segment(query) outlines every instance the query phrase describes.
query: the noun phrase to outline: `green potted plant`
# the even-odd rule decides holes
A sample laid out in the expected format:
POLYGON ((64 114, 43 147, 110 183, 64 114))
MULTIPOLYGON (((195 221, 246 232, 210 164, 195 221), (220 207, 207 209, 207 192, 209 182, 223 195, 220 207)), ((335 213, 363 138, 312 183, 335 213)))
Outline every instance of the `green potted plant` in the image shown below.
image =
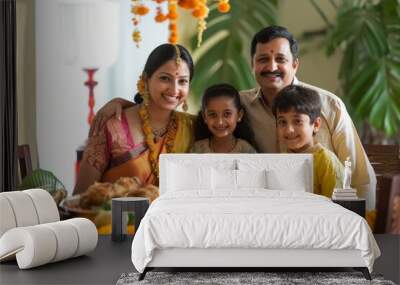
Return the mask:
POLYGON ((389 137, 398 136, 400 129, 400 0, 364 1, 341 1, 339 6, 332 0, 331 3, 337 8, 337 15, 335 23, 330 23, 324 13, 319 7, 316 1, 311 1, 314 6, 326 23, 325 44, 328 57, 338 49, 342 51, 343 56, 338 77, 340 81, 344 100, 353 118, 358 122, 365 120, 376 129, 382 131, 389 137))

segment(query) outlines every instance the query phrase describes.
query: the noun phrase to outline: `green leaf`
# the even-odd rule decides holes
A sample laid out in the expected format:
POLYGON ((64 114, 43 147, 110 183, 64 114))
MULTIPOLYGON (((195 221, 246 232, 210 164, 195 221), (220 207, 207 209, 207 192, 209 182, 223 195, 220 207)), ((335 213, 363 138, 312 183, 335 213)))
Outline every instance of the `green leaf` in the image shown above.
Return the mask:
POLYGON ((392 136, 398 133, 400 129, 400 85, 399 81, 400 73, 400 65, 393 62, 390 58, 386 57, 380 60, 371 60, 363 63, 364 69, 361 69, 360 72, 353 75, 352 86, 347 94, 354 109, 358 116, 365 118, 376 128, 384 131, 387 135, 392 136))
POLYGON ((352 111, 354 117, 366 119, 376 128, 382 130, 389 136, 398 135, 400 130, 400 1, 392 0, 384 1, 343 1, 338 10, 337 20, 335 25, 328 33, 326 44, 326 50, 328 55, 332 54, 338 48, 342 49, 344 53, 339 72, 339 76, 345 96, 344 101, 349 104, 348 109, 352 111))

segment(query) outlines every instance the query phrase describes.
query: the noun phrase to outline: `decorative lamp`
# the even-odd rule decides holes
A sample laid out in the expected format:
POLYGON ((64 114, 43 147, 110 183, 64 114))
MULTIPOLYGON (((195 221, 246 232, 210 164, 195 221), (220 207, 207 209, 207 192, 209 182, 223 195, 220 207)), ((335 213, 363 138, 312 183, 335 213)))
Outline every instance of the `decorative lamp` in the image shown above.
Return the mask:
MULTIPOLYGON (((89 88, 88 112, 87 121, 90 127, 95 115, 94 109, 95 103, 95 97, 94 88, 98 83, 94 78, 96 72, 101 68, 106 68, 112 65, 115 61, 118 54, 119 32, 119 1, 109 0, 59 0, 59 7, 61 26, 61 30, 64 48, 63 55, 65 64, 68 65, 81 68, 87 75, 87 79, 83 84, 89 88)), ((75 168, 76 178, 79 171, 79 162, 81 158, 84 147, 77 148, 77 163, 75 168)))

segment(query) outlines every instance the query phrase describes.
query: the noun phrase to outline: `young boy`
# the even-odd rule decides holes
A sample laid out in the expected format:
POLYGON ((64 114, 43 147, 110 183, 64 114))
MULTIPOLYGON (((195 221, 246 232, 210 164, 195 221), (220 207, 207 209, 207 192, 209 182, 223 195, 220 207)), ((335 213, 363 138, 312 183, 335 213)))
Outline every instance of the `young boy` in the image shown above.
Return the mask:
POLYGON ((295 85, 291 85, 281 90, 274 100, 272 108, 273 113, 276 119, 277 135, 280 145, 287 149, 287 152, 296 153, 312 153, 314 162, 314 193, 331 198, 334 188, 342 188, 344 168, 342 163, 338 159, 334 153, 325 148, 319 143, 314 143, 314 136, 318 131, 321 124, 321 101, 319 95, 313 90, 303 87, 295 85))

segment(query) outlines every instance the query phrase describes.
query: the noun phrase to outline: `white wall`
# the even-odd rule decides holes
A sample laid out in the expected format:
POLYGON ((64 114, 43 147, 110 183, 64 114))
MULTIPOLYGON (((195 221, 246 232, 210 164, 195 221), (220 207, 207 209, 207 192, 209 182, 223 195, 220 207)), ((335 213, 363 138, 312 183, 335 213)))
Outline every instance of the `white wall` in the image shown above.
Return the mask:
MULTIPOLYGON (((86 75, 79 66, 79 64, 67 65, 64 59, 63 40, 61 30, 59 3, 66 0, 36 0, 35 4, 36 34, 36 90, 37 98, 36 105, 37 127, 38 157, 40 168, 52 171, 64 184, 69 192, 72 192, 74 185, 74 168, 76 157, 76 149, 85 142, 89 128, 86 120, 88 113, 88 88, 82 84, 86 79, 86 75)), ((167 36, 167 26, 153 23, 152 14, 143 19, 143 42, 140 49, 137 49, 131 39, 132 30, 129 0, 120 0, 120 45, 116 62, 112 67, 99 69, 94 76, 98 84, 95 88, 95 111, 113 97, 119 97, 132 98, 132 94, 136 91, 136 82, 149 52, 160 43, 166 42, 167 36)), ((110 21, 106 16, 103 21, 110 21)), ((100 52, 105 47, 99 46, 100 52)), ((84 0, 72 0, 76 2, 84 0)))

